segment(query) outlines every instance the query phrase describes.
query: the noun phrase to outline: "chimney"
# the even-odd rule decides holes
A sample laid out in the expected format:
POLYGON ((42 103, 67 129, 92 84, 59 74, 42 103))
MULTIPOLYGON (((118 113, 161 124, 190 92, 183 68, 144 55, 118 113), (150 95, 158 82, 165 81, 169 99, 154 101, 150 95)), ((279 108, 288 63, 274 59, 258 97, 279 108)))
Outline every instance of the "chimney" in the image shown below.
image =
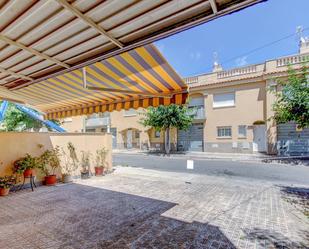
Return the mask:
POLYGON ((309 53, 309 37, 301 37, 299 47, 299 54, 302 54, 309 53))
POLYGON ((303 30, 304 30, 302 26, 298 26, 296 29, 296 34, 298 35, 299 39, 299 54, 302 54, 309 53, 309 37, 304 37, 303 34, 303 30))
POLYGON ((219 72, 224 70, 223 69, 221 65, 220 65, 218 60, 218 56, 217 52, 214 52, 213 55, 214 61, 213 66, 213 70, 211 71, 215 72, 219 72))

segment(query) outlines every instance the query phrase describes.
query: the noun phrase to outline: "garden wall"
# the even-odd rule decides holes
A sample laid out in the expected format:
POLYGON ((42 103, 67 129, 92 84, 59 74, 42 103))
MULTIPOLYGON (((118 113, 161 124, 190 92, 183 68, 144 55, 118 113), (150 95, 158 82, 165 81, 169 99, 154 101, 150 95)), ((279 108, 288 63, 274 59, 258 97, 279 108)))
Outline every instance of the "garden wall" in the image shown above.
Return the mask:
MULTIPOLYGON (((111 154, 112 146, 112 137, 110 134, 86 133, 44 133, 22 132, 0 132, 0 176, 12 174, 12 165, 14 161, 24 156, 28 153, 33 156, 39 156, 44 150, 54 148, 56 145, 66 149, 68 142, 72 142, 76 148, 78 157, 81 157, 80 151, 89 151, 92 155, 92 159, 94 159, 96 151, 104 146, 108 151, 106 162, 109 169, 112 167, 112 158, 111 154), (39 145, 43 145, 42 149, 39 145)), ((37 181, 42 180, 42 173, 37 170, 37 181)), ((94 175, 94 164, 91 159, 91 171, 94 175)), ((74 175, 79 176, 80 174, 80 168, 76 170, 74 175)), ((56 173, 60 178, 60 171, 56 173)))

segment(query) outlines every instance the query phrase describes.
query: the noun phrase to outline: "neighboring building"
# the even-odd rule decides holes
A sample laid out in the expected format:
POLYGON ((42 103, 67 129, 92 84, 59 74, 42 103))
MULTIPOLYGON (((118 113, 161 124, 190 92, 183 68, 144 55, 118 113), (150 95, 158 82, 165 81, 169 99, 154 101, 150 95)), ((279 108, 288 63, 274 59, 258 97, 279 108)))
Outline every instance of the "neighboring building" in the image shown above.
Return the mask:
MULTIPOLYGON (((151 128, 144 127, 140 122, 144 109, 140 108, 137 110, 134 109, 118 111, 95 114, 86 117, 84 116, 80 116, 69 118, 62 120, 63 124, 62 125, 67 131, 74 132, 108 132, 112 134, 113 138, 113 149, 130 149, 134 148, 146 150, 148 149, 161 150, 164 148, 164 132, 156 131, 151 128)), ((171 143, 171 148, 176 151, 176 130, 172 128, 171 135, 172 138, 171 143)))
MULTIPOLYGON (((272 106, 275 95, 266 89, 270 88, 277 89, 275 78, 283 78, 287 76, 288 64, 298 69, 302 62, 309 58, 309 40, 302 38, 300 45, 300 50, 299 54, 267 61, 263 63, 229 70, 223 70, 219 63, 215 62, 213 72, 183 79, 189 86, 189 105, 195 113, 193 125, 188 131, 173 131, 172 138, 173 149, 181 150, 246 153, 263 152, 274 154, 278 152, 282 154, 304 154, 309 153, 308 144, 309 137, 298 137, 297 132, 308 135, 307 129, 300 131, 295 130, 291 138, 288 133, 295 125, 279 126, 279 133, 277 137, 277 127, 269 118, 273 115, 272 106), (288 126, 288 129, 282 128, 288 126)), ((144 110, 140 109, 95 115, 84 120, 80 117, 75 117, 64 123, 64 127, 71 131, 107 131, 112 133, 114 138, 113 148, 163 149, 164 133, 143 127, 139 122, 140 114, 144 110)))

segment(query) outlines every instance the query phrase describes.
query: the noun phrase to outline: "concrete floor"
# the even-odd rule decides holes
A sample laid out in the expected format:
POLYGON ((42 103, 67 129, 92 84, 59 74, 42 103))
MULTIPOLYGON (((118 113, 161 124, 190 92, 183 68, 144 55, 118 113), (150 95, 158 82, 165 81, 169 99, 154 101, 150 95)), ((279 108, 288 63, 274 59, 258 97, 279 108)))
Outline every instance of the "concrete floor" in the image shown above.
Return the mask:
POLYGON ((0 198, 0 249, 57 248, 61 249, 128 248, 156 248, 160 249, 183 248, 309 248, 309 224, 304 215, 286 200, 286 185, 279 186, 267 181, 240 179, 218 176, 201 175, 178 172, 166 172, 128 167, 116 167, 115 173, 100 178, 94 177, 88 180, 79 180, 72 184, 60 185, 53 187, 39 187, 33 192, 26 190, 12 194, 5 198, 0 198))

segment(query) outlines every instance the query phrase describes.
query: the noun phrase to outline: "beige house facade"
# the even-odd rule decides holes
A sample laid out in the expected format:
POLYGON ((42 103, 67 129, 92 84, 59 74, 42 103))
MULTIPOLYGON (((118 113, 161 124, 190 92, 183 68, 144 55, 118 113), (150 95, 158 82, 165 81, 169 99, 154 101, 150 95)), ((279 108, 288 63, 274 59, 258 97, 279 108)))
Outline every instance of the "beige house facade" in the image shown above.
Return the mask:
MULTIPOLYGON (((278 150, 278 141, 277 127, 270 118, 273 114, 272 107, 275 99, 273 93, 267 89, 279 90, 277 82, 287 76, 288 64, 298 70, 304 61, 308 60, 309 54, 309 39, 303 39, 300 44, 300 49, 298 54, 266 61, 264 63, 227 70, 223 70, 219 63, 215 62, 213 72, 185 78, 183 79, 189 86, 189 97, 188 104, 194 115, 194 122, 188 131, 181 131, 174 129, 172 133, 172 149, 180 151, 196 151, 242 153, 260 153, 276 154, 278 150)), ((138 148, 144 150, 162 150, 164 146, 164 132, 160 132, 140 124, 141 115, 145 110, 141 108, 137 110, 117 111, 109 113, 97 114, 87 117, 74 117, 64 121, 63 127, 71 132, 77 131, 96 132, 107 131, 113 135, 113 148, 122 149, 138 148)))

